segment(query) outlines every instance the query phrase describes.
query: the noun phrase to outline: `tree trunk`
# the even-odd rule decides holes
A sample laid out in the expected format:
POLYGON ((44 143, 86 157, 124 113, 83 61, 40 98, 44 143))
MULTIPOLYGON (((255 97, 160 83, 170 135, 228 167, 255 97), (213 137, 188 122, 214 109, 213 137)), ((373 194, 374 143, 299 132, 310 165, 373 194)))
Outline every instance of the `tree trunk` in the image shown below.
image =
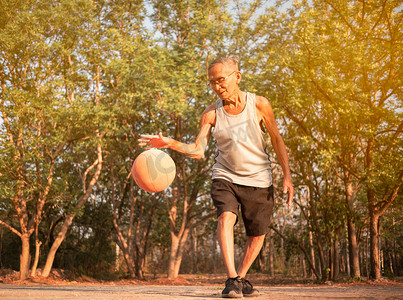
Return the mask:
POLYGON ((20 257, 20 280, 24 280, 28 278, 29 276, 30 258, 31 260, 30 251, 30 247, 29 243, 30 235, 28 234, 23 234, 21 235, 22 249, 20 257))
POLYGON ((31 277, 36 277, 36 272, 39 260, 40 254, 40 249, 42 242, 37 239, 36 238, 35 245, 35 257, 33 265, 31 271, 31 277))
MULTIPOLYGON (((135 278, 136 275, 134 267, 134 261, 132 247, 130 242, 132 238, 131 235, 131 231, 129 227, 129 232, 127 238, 127 242, 123 235, 119 227, 117 217, 114 211, 114 216, 113 223, 116 233, 116 262, 118 265, 119 261, 119 247, 122 251, 124 260, 128 269, 131 278, 135 278)), ((133 213, 133 209, 131 209, 131 213, 133 213)), ((132 208, 133 208, 133 204, 132 203, 132 208)))
POLYGON ((42 242, 39 240, 38 235, 38 224, 39 226, 38 222, 35 228, 35 257, 31 272, 31 277, 36 277, 36 272, 39 260, 40 254, 40 249, 42 242))
POLYGON ((350 277, 354 278, 358 278, 357 279, 361 277, 359 259, 359 248, 357 242, 356 231, 355 224, 351 221, 351 217, 347 217, 348 240, 348 247, 349 251, 348 253, 349 257, 349 261, 350 277))
POLYGON ((273 236, 271 228, 269 231, 269 260, 270 276, 273 277, 274 277, 275 272, 274 271, 274 249, 273 236))
MULTIPOLYGON (((54 260, 56 252, 65 238, 67 232, 71 223, 76 215, 76 211, 67 216, 57 237, 53 243, 47 257, 46 263, 43 271, 41 275, 43 277, 48 277, 50 273, 54 260)), ((102 150, 101 145, 99 142, 97 145, 97 158, 93 164, 88 168, 87 167, 86 173, 90 171, 96 165, 96 170, 89 183, 88 188, 83 187, 84 191, 84 195, 80 198, 76 206, 74 211, 79 210, 85 203, 92 194, 92 190, 98 179, 100 175, 102 168, 102 150)), ((104 135, 97 132, 97 136, 100 138, 104 135)), ((85 177, 83 182, 85 186, 85 177)))
POLYGON ((43 277, 48 277, 49 275, 54 261, 55 255, 59 247, 63 241, 66 235, 68 229, 75 215, 76 214, 73 214, 68 217, 65 221, 62 226, 62 228, 52 245, 50 250, 49 251, 45 265, 45 266, 41 275, 43 277))
POLYGON ((372 279, 380 279, 381 277, 381 272, 379 252, 379 235, 378 228, 379 216, 370 213, 370 221, 369 225, 370 229, 370 267, 369 278, 372 279))
POLYGON ((329 280, 333 281, 334 271, 334 244, 333 242, 329 243, 331 244, 330 248, 328 252, 329 252, 329 270, 330 268, 329 276, 329 280))
MULTIPOLYGON (((370 240, 370 264, 369 279, 377 279, 381 278, 380 262, 379 257, 379 243, 378 227, 379 215, 376 210, 375 203, 375 189, 371 186, 367 186, 367 198, 369 218, 370 240)), ((374 141, 369 139, 368 144, 366 151, 366 167, 369 171, 373 166, 373 149, 374 141)))
POLYGON ((300 255, 301 269, 302 267, 302 274, 303 278, 307 278, 306 265, 305 260, 303 255, 300 255))
MULTIPOLYGON (((310 211, 310 216, 312 227, 314 231, 316 237, 318 254, 319 256, 319 260, 321 268, 321 273, 322 281, 327 281, 328 279, 328 272, 326 272, 327 266, 325 260, 323 249, 322 237, 319 224, 318 223, 316 204, 313 198, 314 197, 309 197, 310 211)), ((313 189, 308 185, 309 191, 313 189)), ((316 271, 315 275, 317 275, 317 270, 314 271, 316 271)), ((313 267, 312 270, 314 270, 313 267)))
POLYGON ((339 275, 340 263, 339 246, 339 242, 337 238, 334 242, 333 249, 334 250, 333 255, 333 279, 334 281, 338 279, 339 275))
POLYGON ((349 257, 349 261, 350 277, 359 279, 361 276, 360 272, 359 255, 359 249, 357 243, 356 230, 353 214, 354 204, 353 206, 354 193, 352 183, 348 182, 346 185, 346 199, 348 211, 347 216, 348 241, 349 257))
POLYGON ((322 281, 327 281, 328 279, 328 272, 326 272, 327 267, 324 256, 322 244, 320 236, 320 234, 317 234, 317 246, 319 257, 319 259, 321 267, 322 281))
POLYGON ((331 279, 334 281, 338 279, 340 271, 340 257, 339 248, 340 244, 339 242, 339 238, 343 230, 343 226, 339 226, 335 231, 334 236, 331 247, 332 249, 332 253, 331 258, 332 262, 331 275, 331 279))
POLYGON ((140 221, 144 219, 142 216, 143 213, 141 213, 137 221, 136 226, 136 233, 134 238, 135 240, 135 248, 136 254, 135 258, 136 274, 139 279, 144 279, 144 268, 146 264, 146 257, 149 240, 148 237, 151 230, 153 213, 158 203, 158 197, 153 197, 151 206, 147 212, 147 215, 143 223, 140 221))
POLYGON ((195 275, 198 271, 198 241, 196 228, 194 227, 191 232, 192 242, 192 271, 195 275))
MULTIPOLYGON (((345 272, 351 276, 350 269, 350 263, 349 252, 348 245, 349 244, 347 244, 345 255, 345 272)), ((347 242, 348 243, 348 240, 347 242)))
POLYGON ((188 237, 189 229, 185 229, 183 232, 182 236, 178 236, 173 233, 171 233, 171 250, 168 268, 168 278, 173 279, 178 277, 179 273, 179 271, 183 256, 183 252, 184 246, 188 237))
POLYGON ((314 269, 316 269, 315 262, 315 255, 313 241, 313 235, 311 230, 309 228, 309 240, 310 254, 310 258, 312 263, 313 269, 309 269, 309 273, 312 280, 313 279, 315 275, 313 270, 314 269))
POLYGON ((178 260, 177 255, 179 247, 179 237, 173 234, 171 234, 171 247, 169 263, 168 268, 168 278, 177 278, 178 274, 179 274, 178 265, 178 260))
POLYGON ((370 239, 369 234, 367 234, 365 244, 363 248, 362 255, 363 258, 365 263, 365 273, 366 277, 369 277, 369 272, 370 274, 369 268, 370 262, 368 260, 368 254, 370 251, 369 241, 370 239))
POLYGON ((121 249, 123 257, 131 278, 135 278, 136 276, 134 252, 132 251, 134 238, 132 236, 133 232, 134 208, 138 198, 133 196, 133 180, 130 178, 132 174, 128 174, 127 176, 120 194, 118 197, 118 202, 116 199, 117 197, 115 193, 115 179, 113 167, 111 169, 111 181, 112 189, 111 196, 113 215, 113 226, 115 230, 116 236, 116 250, 115 248, 116 256, 115 267, 117 271, 120 269, 120 265, 119 254, 121 249), (123 192, 126 188, 129 181, 130 183, 129 196, 130 206, 129 225, 127 229, 127 234, 126 239, 120 227, 119 221, 121 217, 119 213, 119 204, 123 198, 123 192))
POLYGON ((143 280, 144 278, 144 269, 146 256, 142 248, 139 248, 136 244, 136 252, 135 267, 136 275, 138 279, 143 280))
POLYGON ((396 276, 393 265, 393 261, 391 252, 389 252, 388 255, 389 265, 389 269, 392 275, 396 276))
POLYGON ((125 241, 122 236, 119 236, 120 232, 116 232, 118 233, 117 242, 118 248, 119 246, 123 253, 123 257, 129 272, 131 278, 135 278, 136 276, 136 274, 134 266, 134 262, 133 253, 126 242, 125 241))
POLYGON ((120 268, 120 249, 118 243, 116 243, 115 246, 115 272, 119 272, 120 268))

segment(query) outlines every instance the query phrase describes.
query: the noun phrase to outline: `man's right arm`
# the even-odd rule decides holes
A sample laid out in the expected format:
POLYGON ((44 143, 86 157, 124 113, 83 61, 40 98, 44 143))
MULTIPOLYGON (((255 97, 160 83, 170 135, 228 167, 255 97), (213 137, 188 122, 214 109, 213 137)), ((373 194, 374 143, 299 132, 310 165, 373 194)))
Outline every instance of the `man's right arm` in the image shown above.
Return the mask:
POLYGON ((164 137, 161 132, 159 135, 142 135, 140 140, 139 138, 140 146, 147 146, 146 149, 157 148, 169 148, 185 155, 193 158, 200 159, 204 156, 205 149, 206 149, 211 132, 211 128, 215 125, 215 104, 211 104, 203 113, 201 119, 201 125, 199 133, 194 143, 190 144, 186 144, 178 141, 174 139, 168 137, 164 137))

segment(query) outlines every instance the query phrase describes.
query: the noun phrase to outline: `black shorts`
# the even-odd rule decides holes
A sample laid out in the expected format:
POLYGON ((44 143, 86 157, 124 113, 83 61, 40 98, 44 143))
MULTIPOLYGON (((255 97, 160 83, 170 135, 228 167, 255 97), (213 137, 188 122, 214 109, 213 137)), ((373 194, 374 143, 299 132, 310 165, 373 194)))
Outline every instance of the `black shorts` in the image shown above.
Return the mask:
POLYGON ((217 217, 227 211, 233 212, 238 218, 239 205, 241 208, 242 217, 245 227, 247 236, 257 236, 267 234, 271 220, 274 203, 274 191, 273 186, 266 188, 253 187, 235 184, 223 179, 213 179, 211 187, 211 196, 214 204, 217 209, 217 217))

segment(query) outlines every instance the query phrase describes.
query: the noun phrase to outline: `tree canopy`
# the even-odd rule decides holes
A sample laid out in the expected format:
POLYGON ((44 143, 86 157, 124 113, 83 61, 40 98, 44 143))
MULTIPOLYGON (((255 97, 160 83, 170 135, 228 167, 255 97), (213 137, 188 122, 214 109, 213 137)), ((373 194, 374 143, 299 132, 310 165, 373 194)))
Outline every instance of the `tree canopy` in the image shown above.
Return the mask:
MULTIPOLYGON (((211 166, 215 155, 214 141, 210 141, 203 160, 194 160, 168 150, 177 167, 177 176, 171 186, 162 193, 150 194, 138 188, 129 174, 133 160, 142 151, 137 142, 139 135, 161 133, 190 144, 197 135, 202 111, 216 99, 206 84, 208 62, 220 55, 235 54, 240 58, 242 77, 241 88, 269 98, 289 153, 296 194, 294 213, 285 216, 279 191, 272 229, 260 268, 267 264, 279 270, 290 261, 324 279, 337 279, 339 272, 347 273, 352 277, 368 276, 375 279, 388 272, 397 275, 402 263, 400 210, 402 203, 400 189, 403 179, 402 136, 402 12, 398 1, 277 1, 273 4, 266 1, 184 0, 147 1, 137 0, 113 1, 90 0, 68 1, 0 1, 0 225, 1 231, 0 266, 19 269, 21 280, 35 274, 36 266, 43 267, 41 275, 48 276, 52 266, 67 267, 88 274, 111 273, 122 270, 132 277, 144 278, 146 272, 168 270, 168 277, 177 277, 185 259, 193 264, 183 269, 211 271, 219 267, 207 261, 219 254, 214 236, 215 214, 209 195, 211 166), (103 253, 101 261, 83 259, 103 253), (71 252, 76 247, 80 254, 71 252)), ((276 161, 273 155, 275 186, 281 183, 276 161)))

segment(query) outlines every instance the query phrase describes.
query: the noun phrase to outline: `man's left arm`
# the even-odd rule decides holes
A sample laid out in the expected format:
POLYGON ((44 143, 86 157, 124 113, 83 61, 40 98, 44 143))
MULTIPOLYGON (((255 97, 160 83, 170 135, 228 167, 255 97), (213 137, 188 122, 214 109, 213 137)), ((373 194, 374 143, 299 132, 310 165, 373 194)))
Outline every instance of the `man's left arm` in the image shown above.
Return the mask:
POLYGON ((284 174, 283 191, 286 195, 288 193, 287 204, 289 208, 293 200, 294 190, 291 178, 291 175, 289 165, 289 161, 285 145, 283 140, 279 132, 275 119, 273 110, 268 100, 264 97, 256 96, 256 105, 258 117, 259 121, 263 122, 264 125, 268 132, 270 136, 272 145, 284 174))

